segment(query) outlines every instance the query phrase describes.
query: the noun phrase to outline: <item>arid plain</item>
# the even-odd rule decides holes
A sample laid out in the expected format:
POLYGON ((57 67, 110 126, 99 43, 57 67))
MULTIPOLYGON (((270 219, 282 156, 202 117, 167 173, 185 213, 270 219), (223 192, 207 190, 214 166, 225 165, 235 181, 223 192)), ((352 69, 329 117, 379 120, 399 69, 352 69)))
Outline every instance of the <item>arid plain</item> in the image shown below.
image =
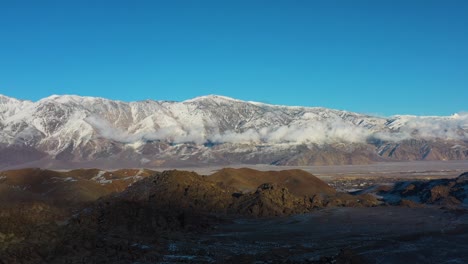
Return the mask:
POLYGON ((96 169, 62 170, 22 169, 0 172, 1 223, 0 228, 0 258, 3 263, 99 263, 103 262, 124 263, 377 263, 465 263, 468 259, 466 240, 468 236, 468 174, 468 164, 462 161, 383 163, 367 165, 291 167, 257 165, 247 168, 241 165, 231 168, 209 167, 188 168, 126 169, 107 171, 96 169))

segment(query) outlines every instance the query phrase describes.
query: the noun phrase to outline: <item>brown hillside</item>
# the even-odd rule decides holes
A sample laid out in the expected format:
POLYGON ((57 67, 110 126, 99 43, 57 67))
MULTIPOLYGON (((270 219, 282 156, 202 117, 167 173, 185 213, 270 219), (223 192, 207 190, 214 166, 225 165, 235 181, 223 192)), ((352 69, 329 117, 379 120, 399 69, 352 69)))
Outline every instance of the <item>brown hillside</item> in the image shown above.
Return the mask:
POLYGON ((148 170, 133 170, 103 171, 96 169, 84 169, 68 171, 55 171, 40 169, 20 169, 0 172, 0 202, 7 202, 5 203, 19 202, 45 201, 63 205, 94 201, 103 196, 122 191, 131 184, 154 173, 148 170))
MULTIPOLYGON (((168 245, 172 245, 175 238, 187 241, 185 235, 194 231, 197 236, 194 241, 198 241, 198 234, 210 227, 214 228, 233 219, 238 215, 245 217, 273 217, 309 212, 315 208, 330 206, 374 206, 373 195, 368 198, 344 194, 322 195, 323 191, 328 192, 331 188, 310 174, 297 170, 282 172, 260 172, 253 170, 232 170, 228 169, 223 172, 247 171, 250 177, 238 177, 231 175, 234 183, 240 179, 247 185, 274 178, 266 175, 271 173, 278 182, 289 184, 296 193, 318 193, 313 195, 299 197, 290 193, 287 187, 280 183, 262 183, 255 187, 254 192, 241 194, 237 189, 224 186, 213 181, 214 178, 199 175, 193 172, 174 170, 154 173, 148 177, 142 176, 145 172, 141 170, 125 170, 110 172, 98 170, 77 170, 70 172, 54 172, 48 175, 48 171, 32 170, 0 173, 0 195, 5 191, 20 198, 30 193, 42 198, 51 198, 86 200, 98 199, 90 203, 75 204, 74 208, 82 210, 68 210, 50 203, 49 200, 26 201, 8 206, 0 204, 0 263, 137 263, 163 263, 165 260, 162 254, 174 254, 167 251, 168 245), (127 188, 123 191, 104 196, 116 184, 122 184, 129 181, 127 188), (29 191, 28 183, 34 183, 36 192, 29 191), (19 187, 8 183, 23 184, 19 187)), ((196 260, 182 263, 210 263, 196 260)), ((63 201, 61 205, 74 205, 63 201)), ((230 263, 245 263, 236 261, 230 263)), ((224 258, 221 263, 226 263, 224 258)))
POLYGON ((257 217, 264 217, 281 216, 308 212, 312 207, 311 199, 302 199, 289 193, 288 189, 275 184, 265 183, 257 187, 256 193, 253 193, 242 195, 231 204, 230 209, 235 213, 257 217))
POLYGON ((286 187, 290 193, 296 196, 310 196, 318 194, 333 195, 336 191, 327 184, 313 175, 305 171, 297 169, 278 171, 262 171, 246 168, 235 169, 233 168, 225 168, 207 177, 208 180, 219 183, 225 186, 235 188, 242 192, 252 192, 257 190, 257 187, 264 183, 274 183, 286 187))
POLYGON ((162 207, 170 209, 190 209, 210 211, 224 211, 232 199, 232 194, 236 190, 220 188, 219 186, 194 172, 173 170, 158 173, 137 182, 128 188, 123 192, 117 195, 118 200, 137 202, 149 202, 158 207, 162 207))

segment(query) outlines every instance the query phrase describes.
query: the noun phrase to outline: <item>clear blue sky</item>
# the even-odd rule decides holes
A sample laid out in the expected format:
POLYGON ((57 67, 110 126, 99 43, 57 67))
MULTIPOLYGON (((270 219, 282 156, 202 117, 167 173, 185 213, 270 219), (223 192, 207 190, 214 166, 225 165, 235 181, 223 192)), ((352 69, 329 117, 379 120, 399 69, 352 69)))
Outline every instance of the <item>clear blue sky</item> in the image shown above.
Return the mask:
POLYGON ((202 95, 215 94, 276 104, 318 106, 382 115, 403 114, 445 115, 468 110, 468 1, 441 0, 437 1, 416 0, 348 1, 319 0, 213 1, 194 0, 140 1, 20 1, 0 0, 0 94, 25 99, 35 100, 54 94, 73 94, 103 97, 128 101, 148 99, 163 100, 183 100, 202 95))

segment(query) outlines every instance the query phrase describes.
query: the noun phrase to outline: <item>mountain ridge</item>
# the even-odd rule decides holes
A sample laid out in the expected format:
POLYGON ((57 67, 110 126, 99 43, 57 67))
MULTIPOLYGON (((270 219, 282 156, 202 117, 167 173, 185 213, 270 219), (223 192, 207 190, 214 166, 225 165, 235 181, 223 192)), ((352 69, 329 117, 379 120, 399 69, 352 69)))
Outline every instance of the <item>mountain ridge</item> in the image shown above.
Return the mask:
POLYGON ((0 95, 0 149, 6 154, 17 153, 7 159, 0 158, 0 168, 35 162, 40 166, 78 166, 92 162, 117 163, 128 160, 127 166, 141 166, 254 163, 285 165, 342 164, 368 163, 389 160, 468 159, 468 114, 455 114, 451 116, 425 116, 397 115, 389 117, 380 117, 320 107, 282 106, 240 100, 218 95, 202 96, 180 102, 147 100, 130 102, 117 101, 104 98, 72 95, 53 95, 34 102, 0 95), (39 160, 21 160, 22 150, 41 153, 39 160))

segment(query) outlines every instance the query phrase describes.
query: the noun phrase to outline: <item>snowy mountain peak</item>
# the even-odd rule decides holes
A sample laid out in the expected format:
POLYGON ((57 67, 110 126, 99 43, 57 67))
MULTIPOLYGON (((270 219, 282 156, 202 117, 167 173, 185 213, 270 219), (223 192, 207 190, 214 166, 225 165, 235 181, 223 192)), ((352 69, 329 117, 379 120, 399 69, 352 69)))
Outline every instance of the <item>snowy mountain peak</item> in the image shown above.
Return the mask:
MULTIPOLYGON (((20 100, 2 95, 0 95, 0 130, 2 127, 2 122, 4 122, 13 116, 17 115, 23 112, 26 108, 27 108, 34 104, 30 101, 20 100)), ((2 136, 1 130, 0 132, 0 136, 2 136)), ((0 144, 2 140, 0 138, 0 144)))
POLYGON ((0 94, 0 102, 4 102, 5 100, 5 102, 10 100, 11 98, 4 95, 0 94))
POLYGON ((82 96, 76 95, 52 95, 37 101, 40 102, 55 102, 63 104, 74 103, 90 102, 103 101, 111 101, 111 100, 99 97, 82 96))
POLYGON ((0 102, 1 104, 14 103, 28 102, 30 101, 21 100, 14 98, 10 97, 0 94, 0 102))
MULTIPOLYGON (((0 148, 12 148, 23 151, 28 150, 27 154, 15 154, 10 158, 27 156, 80 162, 123 155, 131 160, 152 160, 157 163, 173 159, 181 161, 188 160, 195 162, 231 162, 284 163, 297 155, 325 148, 324 153, 336 153, 336 146, 341 146, 339 152, 348 153, 359 149, 372 156, 388 155, 403 159, 419 158, 450 159, 468 156, 468 115, 462 114, 443 117, 394 116, 390 118, 376 117, 344 111, 321 108, 280 106, 243 101, 219 95, 202 96, 181 102, 147 100, 130 103, 99 98, 70 95, 54 95, 35 102, 21 101, 0 95, 0 148), (394 149, 403 147, 409 139, 420 143, 413 143, 400 154, 394 149), (444 146, 440 153, 433 154, 435 146, 444 146), (433 147, 427 142, 438 142, 433 147)), ((297 162, 306 162, 317 159, 310 155, 306 157, 297 157, 297 162)))
POLYGON ((201 96, 190 99, 183 101, 185 103, 189 103, 205 101, 209 100, 210 101, 219 102, 217 103, 224 102, 245 102, 241 100, 240 100, 225 96, 217 95, 212 94, 212 95, 201 96))

